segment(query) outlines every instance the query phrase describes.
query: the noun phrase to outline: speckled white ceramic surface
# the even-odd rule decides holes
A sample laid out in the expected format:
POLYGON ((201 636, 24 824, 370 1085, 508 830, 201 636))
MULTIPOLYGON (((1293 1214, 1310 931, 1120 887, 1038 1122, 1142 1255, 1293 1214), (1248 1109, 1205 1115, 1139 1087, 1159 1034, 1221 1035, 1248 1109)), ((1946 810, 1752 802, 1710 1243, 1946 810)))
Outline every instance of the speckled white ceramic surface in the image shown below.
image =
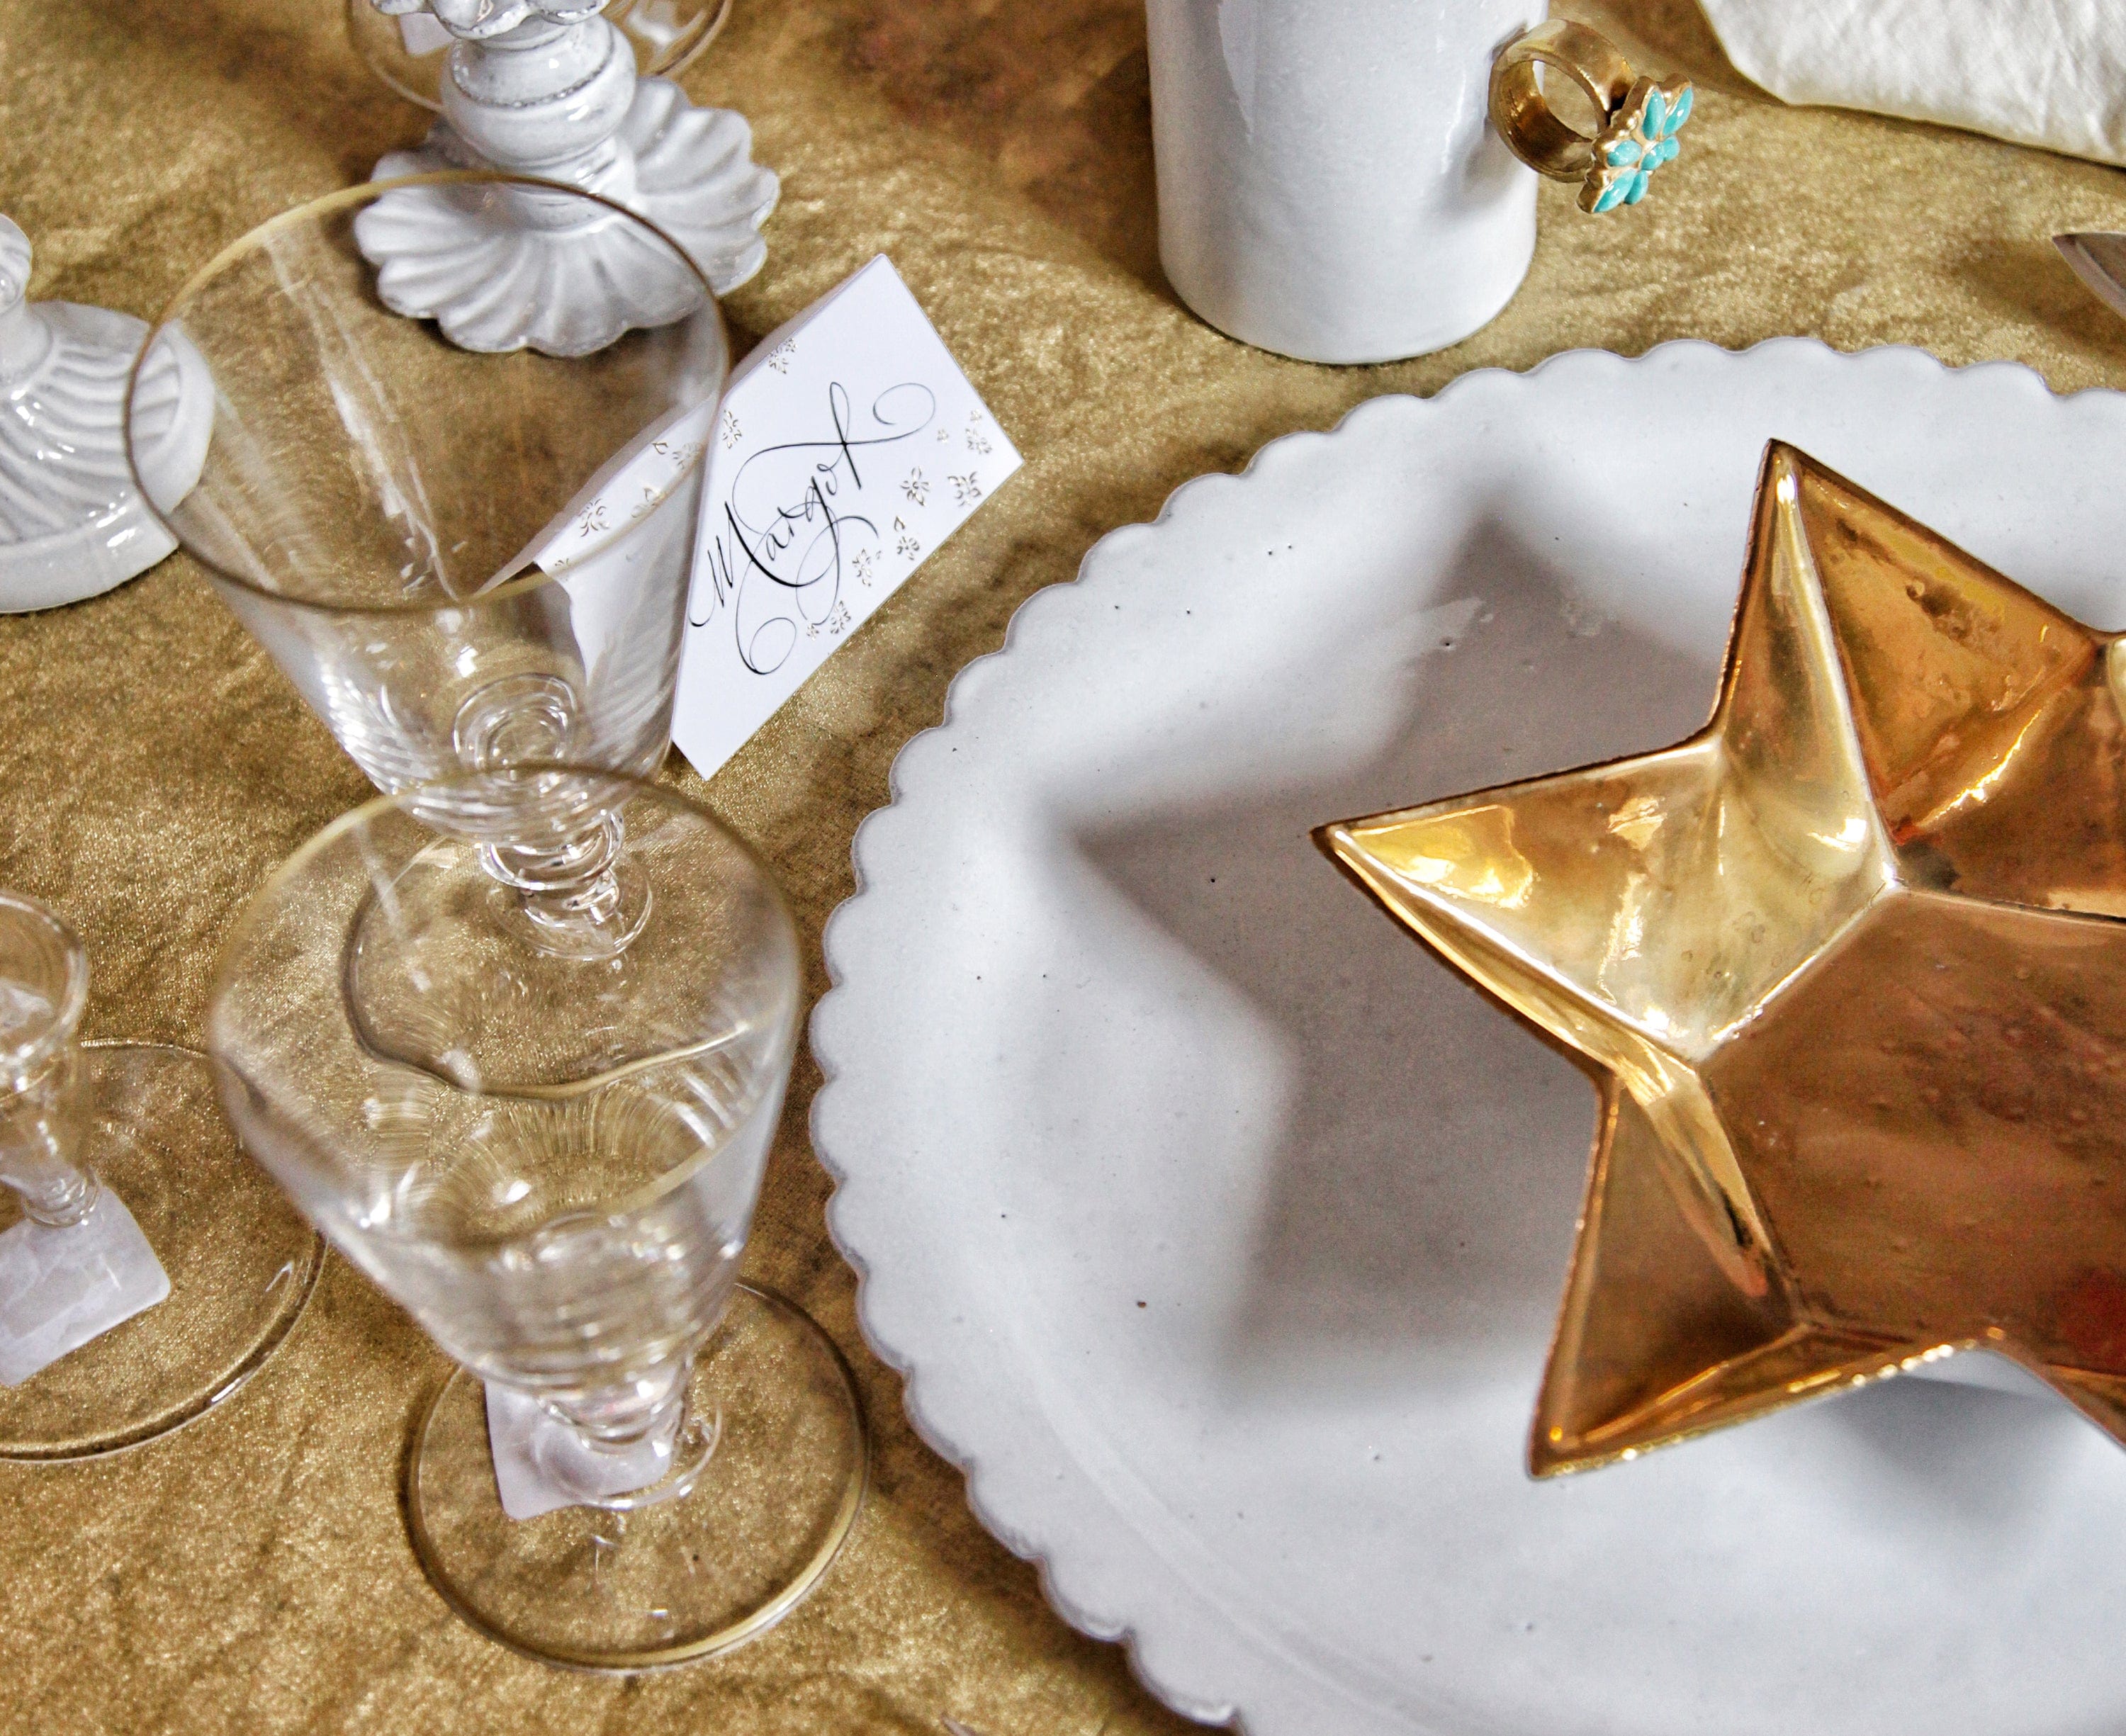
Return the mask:
POLYGON ((816 1149, 838 1181, 831 1227, 862 1277, 862 1319, 928 1441, 962 1466, 984 1522, 1042 1568, 1056 1606, 1089 1632, 1127 1638, 1145 1678, 1178 1708, 1268 1736, 2071 1736, 2126 1729, 2126 1456, 2058 1403, 1902 1380, 1573 1479, 1531 1484, 1522 1447, 1573 1231, 1593 1114, 1587 1081, 1392 928, 1311 847, 1312 825, 1666 743, 1698 726, 1713 701, 1762 444, 1783 436, 2097 625, 2126 627, 2126 399, 2052 397, 2033 373, 2003 364, 1954 372, 1911 350, 1845 355, 1788 339, 1740 355, 1677 343, 1635 361, 1573 352, 1527 375, 1472 374, 1429 401, 1389 397, 1177 493, 1157 523, 1119 530, 1017 616, 1006 647, 954 683, 946 724, 912 741, 855 847, 860 889, 826 930, 834 988, 815 1015, 816 1149))

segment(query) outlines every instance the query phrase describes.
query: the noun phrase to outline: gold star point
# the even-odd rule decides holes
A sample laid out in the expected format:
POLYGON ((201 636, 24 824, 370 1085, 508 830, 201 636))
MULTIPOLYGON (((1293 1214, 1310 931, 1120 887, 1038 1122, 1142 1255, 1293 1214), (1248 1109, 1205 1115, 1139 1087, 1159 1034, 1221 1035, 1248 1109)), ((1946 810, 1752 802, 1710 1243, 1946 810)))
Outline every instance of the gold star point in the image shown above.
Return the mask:
POLYGON ((1600 1111, 1578 1237, 1528 1445, 1534 1475, 1592 1467, 1971 1346, 1996 1350, 2033 1370, 2126 1445, 2126 738, 2119 640, 2094 632, 1788 446, 1767 448, 1721 694, 1708 726, 1674 748, 1320 829, 1321 846, 1367 892, 1455 968, 1571 1054, 1596 1078, 1600 1111))

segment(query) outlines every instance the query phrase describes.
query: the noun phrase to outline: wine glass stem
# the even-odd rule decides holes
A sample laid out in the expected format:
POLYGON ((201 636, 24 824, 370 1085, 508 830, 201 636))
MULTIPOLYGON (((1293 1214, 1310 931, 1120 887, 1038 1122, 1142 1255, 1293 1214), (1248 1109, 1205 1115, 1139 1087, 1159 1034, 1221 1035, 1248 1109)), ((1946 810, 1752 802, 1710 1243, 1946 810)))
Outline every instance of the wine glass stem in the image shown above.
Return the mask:
POLYGON ((76 1142, 71 1125, 75 1059, 71 1045, 35 1077, 0 1081, 0 1182, 17 1194, 26 1217, 45 1227, 68 1227, 82 1222, 94 1205, 100 1189, 93 1172, 73 1161, 76 1142))
POLYGON ((593 1391, 573 1400, 549 1400, 548 1410, 571 1430, 579 1447, 594 1462, 602 1456, 631 1460, 632 1475, 617 1479, 583 1475, 581 1465, 561 1471, 560 1479, 583 1503, 620 1514, 658 1505, 689 1493, 715 1451, 720 1434, 717 1418, 696 1416, 687 1398, 692 1359, 688 1356, 614 1387, 593 1391), (656 1470, 645 1483, 640 1448, 652 1446, 656 1470), (613 1493, 613 1480, 632 1485, 613 1493))
POLYGON ((581 955, 620 952, 632 937, 616 865, 625 837, 623 823, 617 814, 602 814, 578 833, 560 842, 532 845, 491 844, 480 846, 480 859, 488 873, 515 891, 536 935, 556 951, 581 955))
POLYGON ((585 1446, 598 1451, 625 1452, 648 1441, 669 1442, 684 1422, 691 1360, 687 1357, 640 1374, 619 1385, 592 1390, 574 1399, 550 1401, 550 1408, 569 1424, 585 1446))

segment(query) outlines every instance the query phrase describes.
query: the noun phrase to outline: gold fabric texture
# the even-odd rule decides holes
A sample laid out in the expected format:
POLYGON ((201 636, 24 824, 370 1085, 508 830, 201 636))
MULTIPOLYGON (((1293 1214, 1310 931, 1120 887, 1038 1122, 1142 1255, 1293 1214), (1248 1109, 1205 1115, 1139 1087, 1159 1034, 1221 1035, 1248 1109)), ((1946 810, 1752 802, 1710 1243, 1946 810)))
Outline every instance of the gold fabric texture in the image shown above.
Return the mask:
MULTIPOLYGON (((697 99, 742 107, 784 186, 764 271, 729 304, 741 349, 881 250, 890 253, 1028 463, 705 790, 777 869, 797 911, 820 993, 819 929, 853 885, 848 846, 903 742, 938 719, 953 672, 999 644, 1011 610, 1040 586, 1066 579, 1101 532, 1153 516, 1174 485, 1387 390, 1429 392, 1471 366, 1523 367, 1578 345, 1632 352, 1679 336, 1739 347, 1779 333, 1923 346, 1954 363, 2019 359, 2062 389, 2126 382, 2126 327, 2090 298, 2048 244, 2055 229, 2126 229, 2126 182, 2116 171, 1918 125, 1778 106, 1733 73, 1690 0, 1609 0, 1568 9, 1613 31, 1635 67, 1698 83, 1687 148, 1642 207, 1595 223, 1546 184, 1541 243, 1528 285, 1492 327, 1443 355, 1370 370, 1307 366, 1243 348, 1180 309, 1158 270, 1141 0, 739 0, 730 28, 683 81, 697 99)), ((961 1479, 907 1425, 898 1379, 866 1352, 854 1323, 854 1281, 824 1234, 824 1183, 804 1132, 817 1072, 801 1059, 747 1268, 807 1304, 856 1361, 876 1433, 872 1494, 846 1552, 819 1592, 772 1635, 725 1659, 631 1682, 564 1673, 490 1645, 450 1615, 419 1573, 398 1509, 407 1425, 444 1365, 410 1323, 337 1258, 281 1353, 224 1409, 177 1435, 103 1464, 0 1469, 0 1728, 45 1732, 280 1730, 935 1733, 947 1714, 992 1736, 1143 1736, 1188 1729, 1135 1686, 1121 1650, 1076 1636, 1043 1604, 1036 1580, 971 1517, 961 1479)), ((49 899, 84 932, 95 966, 86 1034, 198 1044, 214 958, 232 915, 273 863, 367 793, 361 776, 182 554, 107 597, 0 624, 0 883, 49 899)), ((33 291, 151 316, 215 249, 290 204, 364 177, 379 154, 417 139, 427 117, 376 86, 347 45, 334 0, 0 0, 7 73, 0 199, 37 247, 33 291)))

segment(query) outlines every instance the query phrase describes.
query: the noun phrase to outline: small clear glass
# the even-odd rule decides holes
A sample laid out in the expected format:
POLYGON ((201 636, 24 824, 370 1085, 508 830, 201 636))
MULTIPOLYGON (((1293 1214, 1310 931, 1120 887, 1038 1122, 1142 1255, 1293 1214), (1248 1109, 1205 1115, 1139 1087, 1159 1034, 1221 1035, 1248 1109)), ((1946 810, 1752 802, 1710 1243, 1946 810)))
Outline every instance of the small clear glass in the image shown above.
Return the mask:
MULTIPOLYGON (((395 792, 473 768, 560 760, 648 776, 667 752, 712 408, 728 370, 725 328, 706 280, 681 248, 622 207, 581 191, 501 174, 428 176, 352 188, 287 212, 235 242, 186 284, 156 326, 201 359, 215 387, 215 421, 203 470, 182 498, 148 498, 236 614, 380 790, 395 792), (390 312, 360 243, 366 226, 493 211, 504 253, 527 210, 547 231, 622 232, 640 272, 672 291, 659 322, 565 354, 465 348, 430 322, 390 312)), ((610 814, 584 812, 569 834, 480 806, 440 827, 456 845, 423 858, 417 878, 394 896, 428 901, 428 933, 457 920, 472 931, 422 960, 351 935, 345 987, 366 1040, 382 1052, 443 1073, 478 1072, 494 1058, 438 1050, 407 1011, 430 1002, 388 975, 400 965, 446 971, 507 946, 568 983, 579 961, 618 958, 649 919, 659 875, 702 871, 668 853, 654 868, 610 814)), ((512 309, 540 303, 541 286, 498 267, 488 314, 499 331, 516 329, 512 309)), ((478 972, 456 986, 472 1017, 488 986, 478 972)))
POLYGON ((206 1057, 174 1046, 78 1040, 89 979, 85 951, 69 926, 37 900, 0 892, 0 1315, 8 1361, 34 1361, 109 1319, 116 1321, 0 1392, 0 1458, 34 1461, 86 1458, 137 1445, 190 1422, 237 1391, 287 1335, 315 1285, 324 1244, 243 1154, 219 1111, 206 1057))
POLYGON ((635 1671, 722 1652, 765 1630, 816 1584, 853 1522, 865 1480, 863 1421, 848 1371, 829 1340, 795 1306, 737 1277, 793 1058, 801 1004, 798 942, 778 892, 758 859, 705 811, 672 790, 593 770, 547 767, 475 773, 371 802, 326 829, 274 875, 238 922, 220 967, 210 1014, 210 1043, 224 1106, 248 1147, 333 1244, 409 1311, 461 1366, 418 1421, 407 1469, 406 1508, 416 1550, 438 1590, 476 1627, 529 1654, 579 1667, 635 1671), (474 931, 428 900, 399 894, 455 842, 438 830, 489 811, 564 833, 590 812, 616 815, 660 882, 644 926, 622 955, 526 971, 532 939, 513 930, 474 931), (432 1047, 484 1059, 437 1073, 379 1054, 348 1012, 336 969, 355 930, 393 959, 396 1022, 427 1030, 432 1047), (531 1470, 551 1509, 515 1519, 504 1509, 504 1478, 531 1470))

